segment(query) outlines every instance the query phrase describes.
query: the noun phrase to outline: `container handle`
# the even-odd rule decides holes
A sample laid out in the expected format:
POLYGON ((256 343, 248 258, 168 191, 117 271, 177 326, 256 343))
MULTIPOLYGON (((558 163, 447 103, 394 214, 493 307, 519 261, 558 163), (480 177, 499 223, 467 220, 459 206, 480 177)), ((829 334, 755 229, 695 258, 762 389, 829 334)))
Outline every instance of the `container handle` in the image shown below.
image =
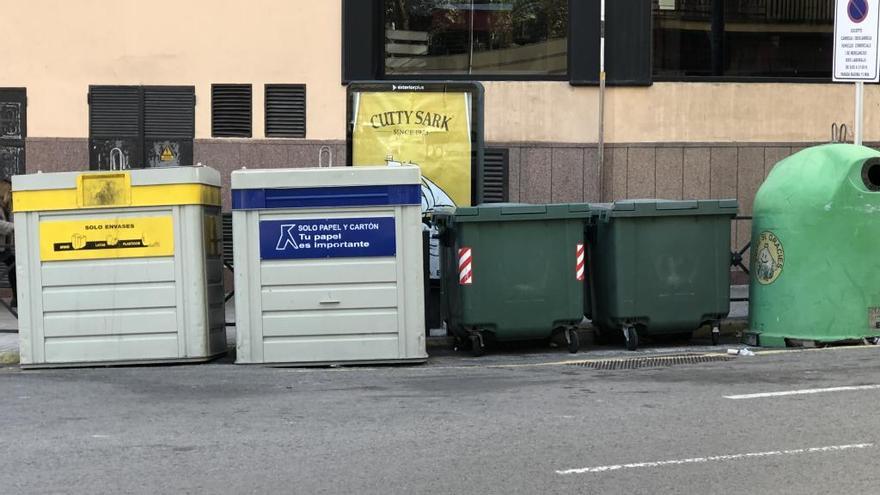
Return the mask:
POLYGON ((698 205, 697 201, 689 200, 681 201, 664 202, 660 201, 656 203, 656 210, 673 210, 696 209, 698 205))
POLYGON ((501 212, 502 215, 508 215, 531 214, 541 214, 546 213, 547 210, 545 205, 525 205, 521 206, 518 206, 513 209, 502 207, 501 212))
POLYGON ((319 152, 318 167, 323 169, 324 165, 324 161, 323 159, 325 155, 328 157, 327 164, 328 168, 333 168, 333 154, 331 148, 325 145, 320 147, 319 152))

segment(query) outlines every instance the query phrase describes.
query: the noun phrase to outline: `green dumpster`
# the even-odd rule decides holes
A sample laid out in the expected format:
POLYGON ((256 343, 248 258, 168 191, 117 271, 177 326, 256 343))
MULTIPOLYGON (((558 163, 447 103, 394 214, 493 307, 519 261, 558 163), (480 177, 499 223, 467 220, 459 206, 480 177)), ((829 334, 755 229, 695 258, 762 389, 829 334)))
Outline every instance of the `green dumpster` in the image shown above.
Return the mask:
POLYGON ((844 144, 835 144, 808 148, 787 158, 776 165, 757 193, 754 203, 751 253, 750 310, 749 330, 743 334, 746 343, 768 347, 849 341, 860 341, 880 336, 880 257, 878 253, 880 228, 880 152, 866 147, 844 144))
POLYGON ((461 341, 470 345, 474 355, 480 355, 490 341, 510 341, 549 338, 558 333, 564 334, 570 352, 577 352, 579 343, 575 327, 583 320, 583 299, 585 267, 584 224, 590 216, 590 207, 586 204, 517 205, 509 204, 491 204, 474 207, 437 208, 434 217, 438 227, 441 247, 441 283, 442 315, 452 333, 461 341))
POLYGON ((689 338, 693 331, 705 324, 713 325, 713 343, 717 343, 719 321, 729 313, 731 220, 737 214, 737 201, 727 200, 672 201, 662 200, 631 200, 593 206, 594 221, 588 229, 589 299, 585 304, 585 313, 592 318, 597 340, 606 341, 622 334, 628 349, 635 351, 640 335, 672 335, 689 338))

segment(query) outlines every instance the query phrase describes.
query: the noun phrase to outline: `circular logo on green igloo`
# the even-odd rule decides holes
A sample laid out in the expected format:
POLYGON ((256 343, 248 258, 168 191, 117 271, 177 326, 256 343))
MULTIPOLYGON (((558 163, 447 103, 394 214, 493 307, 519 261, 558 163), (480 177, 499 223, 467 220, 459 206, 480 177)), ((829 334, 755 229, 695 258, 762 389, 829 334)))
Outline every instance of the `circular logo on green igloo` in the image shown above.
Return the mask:
POLYGON ((784 251, 782 244, 778 237, 772 231, 764 231, 759 234, 758 241, 754 249, 753 253, 752 269, 757 281, 764 285, 771 284, 780 276, 783 269, 785 260, 784 251))

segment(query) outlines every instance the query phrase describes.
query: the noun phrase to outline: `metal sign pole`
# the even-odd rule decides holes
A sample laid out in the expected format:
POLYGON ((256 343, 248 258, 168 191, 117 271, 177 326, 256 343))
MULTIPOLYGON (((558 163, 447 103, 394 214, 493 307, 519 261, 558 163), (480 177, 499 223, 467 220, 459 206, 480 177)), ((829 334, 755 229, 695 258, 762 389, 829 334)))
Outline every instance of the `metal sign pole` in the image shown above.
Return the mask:
POLYGON ((605 74, 605 0, 601 0, 600 5, 600 32, 599 85, 599 102, 598 147, 597 174, 599 182, 599 202, 604 200, 604 143, 605 84, 606 75, 605 74))
POLYGON ((857 81, 855 84, 855 116, 854 123, 855 131, 854 144, 858 145, 862 145, 863 139, 864 93, 864 81, 857 81))
POLYGON ((835 0, 833 64, 832 80, 836 82, 855 82, 854 145, 862 145, 864 132, 864 82, 880 82, 880 50, 877 49, 880 36, 880 13, 878 13, 879 0, 835 0))

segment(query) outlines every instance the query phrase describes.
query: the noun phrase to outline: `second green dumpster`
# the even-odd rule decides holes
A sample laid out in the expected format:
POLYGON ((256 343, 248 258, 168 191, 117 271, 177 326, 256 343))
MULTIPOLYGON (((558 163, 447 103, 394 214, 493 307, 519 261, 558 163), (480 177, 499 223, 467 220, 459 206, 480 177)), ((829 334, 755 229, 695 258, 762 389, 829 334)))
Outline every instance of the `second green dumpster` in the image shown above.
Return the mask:
POLYGON ((442 312, 449 328, 457 338, 470 344, 474 355, 483 354, 487 340, 508 341, 548 338, 559 332, 564 334, 570 352, 577 352, 579 346, 576 327, 581 322, 585 272, 584 245, 584 222, 589 218, 590 206, 585 204, 526 205, 495 204, 453 209, 438 208, 434 215, 440 230, 441 246, 442 312))
POLYGON ((737 213, 738 203, 733 199, 689 201, 642 200, 619 201, 609 205, 593 205, 596 219, 588 230, 589 286, 584 312, 592 318, 597 337, 602 341, 622 332, 628 349, 636 350, 639 335, 681 335, 687 337, 703 324, 713 324, 713 343, 718 343, 718 321, 729 314, 731 220, 737 213))

